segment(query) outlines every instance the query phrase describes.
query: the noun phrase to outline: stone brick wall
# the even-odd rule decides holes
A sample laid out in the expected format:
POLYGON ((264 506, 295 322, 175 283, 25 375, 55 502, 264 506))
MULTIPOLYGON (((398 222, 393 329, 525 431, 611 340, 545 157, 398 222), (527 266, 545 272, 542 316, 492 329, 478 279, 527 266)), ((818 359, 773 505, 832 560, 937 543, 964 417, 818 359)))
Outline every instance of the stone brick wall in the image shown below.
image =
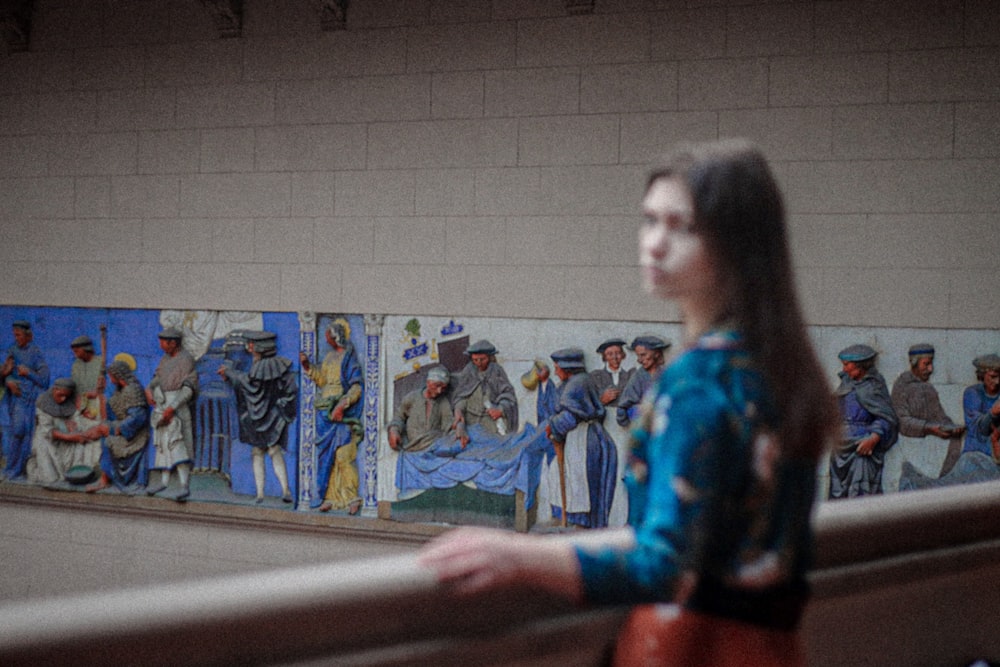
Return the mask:
POLYGON ((989 284, 1000 208, 1000 14, 991 0, 792 2, 669 2, 665 0, 596 0, 593 15, 569 16, 565 0, 368 0, 350 3, 345 31, 321 31, 316 1, 245 0, 241 38, 221 38, 203 2, 35 0, 29 52, 0 55, 0 291, 0 304, 446 314, 609 320, 670 320, 677 314, 641 295, 635 269, 634 228, 643 172, 649 160, 677 140, 743 135, 763 144, 786 191, 801 288, 812 325, 995 329, 1000 296, 989 284))

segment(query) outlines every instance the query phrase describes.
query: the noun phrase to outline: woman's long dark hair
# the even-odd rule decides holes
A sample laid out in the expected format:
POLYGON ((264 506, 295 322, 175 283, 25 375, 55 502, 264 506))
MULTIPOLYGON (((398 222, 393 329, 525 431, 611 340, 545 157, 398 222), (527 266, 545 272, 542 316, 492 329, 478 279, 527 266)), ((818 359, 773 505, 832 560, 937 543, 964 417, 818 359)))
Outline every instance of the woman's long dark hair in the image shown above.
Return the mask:
POLYGON ((810 342, 796 294, 785 226, 785 214, 781 194, 764 157, 756 147, 744 141, 731 140, 682 147, 650 174, 646 189, 661 178, 676 178, 688 187, 694 206, 694 228, 705 240, 710 253, 716 259, 729 301, 726 316, 744 336, 748 350, 774 393, 780 419, 779 430, 781 446, 786 456, 817 458, 838 426, 837 410, 810 342))

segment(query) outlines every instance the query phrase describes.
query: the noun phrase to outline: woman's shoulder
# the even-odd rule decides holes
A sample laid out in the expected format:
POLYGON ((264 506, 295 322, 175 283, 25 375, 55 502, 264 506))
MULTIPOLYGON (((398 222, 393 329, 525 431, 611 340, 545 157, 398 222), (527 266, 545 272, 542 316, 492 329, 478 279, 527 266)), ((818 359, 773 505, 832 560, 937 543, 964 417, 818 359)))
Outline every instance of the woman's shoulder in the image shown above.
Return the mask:
POLYGON ((676 398, 685 397, 701 405, 701 411, 709 410, 729 412, 735 410, 742 412, 747 403, 766 405, 770 404, 765 379, 744 348, 735 340, 730 339, 726 344, 697 345, 682 353, 665 371, 661 380, 660 391, 676 398))
POLYGON ((733 332, 725 331, 706 334, 699 339, 696 344, 683 351, 664 370, 663 378, 666 382, 686 384, 692 379, 705 380, 716 379, 720 380, 736 371, 754 371, 749 358, 742 344, 742 338, 733 332))

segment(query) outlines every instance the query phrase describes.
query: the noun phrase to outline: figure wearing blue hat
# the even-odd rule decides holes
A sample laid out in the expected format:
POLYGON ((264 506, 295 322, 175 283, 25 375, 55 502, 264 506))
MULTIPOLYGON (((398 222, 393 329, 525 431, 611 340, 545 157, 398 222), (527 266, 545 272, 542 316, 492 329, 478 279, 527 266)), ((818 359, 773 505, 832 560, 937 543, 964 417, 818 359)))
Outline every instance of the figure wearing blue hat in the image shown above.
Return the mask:
POLYGON ((163 355, 146 390, 147 396, 153 406, 151 421, 154 431, 154 460, 150 470, 159 470, 159 480, 151 482, 146 491, 147 495, 156 495, 167 491, 172 471, 176 470, 179 488, 167 497, 182 503, 190 496, 190 478, 194 456, 193 415, 192 410, 198 390, 198 375, 194 358, 182 345, 183 332, 176 328, 168 327, 157 334, 163 355))
POLYGON ((868 345, 858 344, 845 348, 839 354, 843 369, 839 374, 841 382, 836 391, 844 427, 844 435, 838 450, 831 453, 829 498, 834 499, 880 494, 883 490, 882 479, 885 454, 895 444, 898 434, 898 419, 893 409, 889 392, 884 379, 875 367, 877 352, 868 345))
POLYGON ((467 430, 478 423, 488 433, 502 435, 517 432, 519 425, 518 403, 514 389, 505 371, 496 361, 497 348, 487 340, 481 340, 470 345, 466 352, 471 361, 455 376, 453 383, 456 429, 464 445, 468 442, 467 430))
POLYGON ((594 370, 590 373, 601 392, 601 402, 610 408, 617 407, 619 397, 633 374, 633 370, 622 368, 622 363, 627 355, 625 351, 626 341, 620 338, 613 338, 603 341, 596 350, 604 362, 604 367, 594 370))
POLYGON ((986 354, 975 358, 973 362, 978 383, 967 387, 963 394, 963 406, 967 430, 962 453, 979 451, 989 455, 996 461, 1000 463, 1000 356, 993 354, 986 354))
POLYGON ((634 370, 617 403, 617 423, 624 428, 628 428, 630 424, 638 415, 639 405, 643 396, 652 384, 655 378, 665 365, 664 353, 672 344, 661 337, 654 335, 642 335, 636 337, 631 344, 631 349, 635 352, 639 366, 634 370))
POLYGON ((900 441, 889 455, 886 465, 890 477, 895 477, 904 459, 912 461, 927 460, 926 469, 932 462, 936 472, 941 460, 940 475, 946 474, 953 466, 961 452, 961 438, 966 428, 956 423, 946 414, 937 391, 931 383, 930 378, 934 371, 935 348, 930 343, 920 343, 911 346, 908 351, 909 369, 901 373, 893 384, 891 395, 893 407, 899 419, 900 441), (926 439, 929 435, 950 442, 947 448, 938 446, 926 439), (910 441, 905 438, 920 439, 910 441))
POLYGON ((584 353, 578 348, 565 348, 551 354, 555 373, 563 383, 555 413, 550 418, 547 432, 556 449, 557 466, 549 466, 549 495, 554 513, 557 503, 563 526, 569 523, 585 527, 596 528, 607 527, 616 484, 618 457, 615 445, 602 426, 606 410, 600 399, 601 392, 591 376, 585 372, 584 353))

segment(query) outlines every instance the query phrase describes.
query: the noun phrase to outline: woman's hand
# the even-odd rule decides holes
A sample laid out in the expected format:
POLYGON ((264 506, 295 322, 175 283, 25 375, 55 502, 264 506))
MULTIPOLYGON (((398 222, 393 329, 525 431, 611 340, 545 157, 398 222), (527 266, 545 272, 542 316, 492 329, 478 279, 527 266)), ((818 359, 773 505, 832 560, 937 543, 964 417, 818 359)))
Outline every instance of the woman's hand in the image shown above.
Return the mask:
POLYGON ((519 582, 521 550, 526 548, 522 541, 522 536, 501 531, 473 528, 464 528, 451 531, 432 541, 419 557, 419 562, 433 569, 440 582, 454 586, 461 593, 474 593, 503 587, 519 582))
POLYGON ((582 586, 579 574, 579 567, 572 546, 567 542, 497 530, 478 528, 462 528, 451 531, 432 541, 417 558, 420 563, 434 571, 439 581, 451 587, 460 594, 469 595, 518 585, 544 589, 575 601, 582 599, 582 586))

